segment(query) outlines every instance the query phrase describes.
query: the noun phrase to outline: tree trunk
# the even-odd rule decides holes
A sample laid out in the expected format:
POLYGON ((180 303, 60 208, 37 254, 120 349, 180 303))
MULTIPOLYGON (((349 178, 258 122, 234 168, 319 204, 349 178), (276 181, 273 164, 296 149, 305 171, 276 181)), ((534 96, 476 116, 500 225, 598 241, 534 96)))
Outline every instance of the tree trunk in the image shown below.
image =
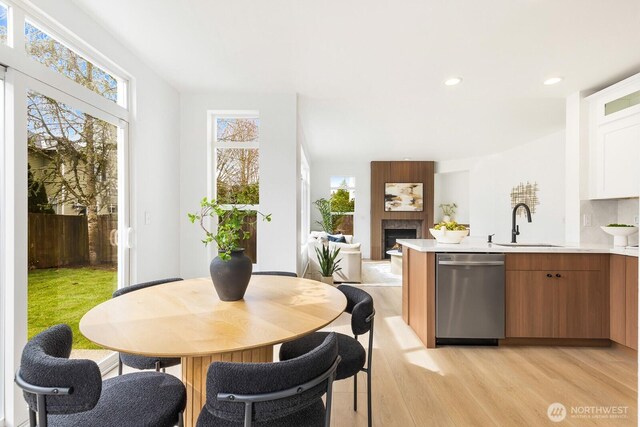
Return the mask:
POLYGON ((88 230, 88 238, 89 260, 91 266, 99 264, 98 255, 98 242, 99 238, 98 219, 98 215, 95 204, 92 206, 87 206, 86 210, 88 230))

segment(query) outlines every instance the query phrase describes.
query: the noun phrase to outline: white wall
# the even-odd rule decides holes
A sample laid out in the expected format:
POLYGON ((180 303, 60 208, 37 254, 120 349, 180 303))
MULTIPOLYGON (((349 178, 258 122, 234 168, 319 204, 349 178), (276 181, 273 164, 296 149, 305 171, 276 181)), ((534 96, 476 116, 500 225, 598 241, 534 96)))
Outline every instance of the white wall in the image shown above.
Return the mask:
MULTIPOLYGON (((333 161, 315 161, 311 159, 311 202, 322 198, 328 198, 330 194, 330 176, 355 176, 356 194, 354 228, 354 242, 360 242, 363 258, 370 258, 370 197, 371 193, 370 184, 370 162, 366 160, 346 161, 337 160, 333 161)), ((312 207, 311 224, 311 230, 320 230, 320 226, 315 222, 321 219, 316 207, 312 207)))
POLYGON ((518 238, 518 242, 563 242, 565 234, 564 225, 565 200, 564 187, 565 173, 564 142, 564 130, 501 153, 480 159, 469 173, 470 183, 470 213, 471 235, 485 237, 489 234, 495 234, 494 242, 511 241, 511 210, 510 193, 512 188, 522 182, 537 183, 539 188, 538 196, 540 203, 536 208, 536 213, 532 215, 532 223, 527 223, 525 216, 517 218, 521 234, 518 238))
POLYGON ((208 266, 214 254, 210 248, 205 248, 201 242, 203 235, 199 228, 188 221, 186 213, 197 211, 201 199, 207 195, 208 186, 207 177, 207 110, 257 110, 260 116, 260 210, 264 213, 271 213, 273 220, 269 223, 260 221, 257 226, 258 238, 257 250, 258 264, 255 270, 278 270, 297 271, 300 255, 299 251, 297 194, 299 189, 299 165, 296 126, 296 96, 292 94, 264 94, 210 93, 206 94, 183 94, 181 98, 180 181, 180 204, 179 217, 176 222, 180 227, 180 274, 186 278, 205 276, 209 274, 208 266))
POLYGON ((470 219, 470 203, 469 188, 470 184, 468 171, 456 171, 458 172, 435 173, 434 214, 434 218, 436 223, 441 221, 443 215, 442 210, 439 206, 442 204, 450 204, 454 203, 457 205, 456 212, 453 219, 459 223, 468 224, 470 219))

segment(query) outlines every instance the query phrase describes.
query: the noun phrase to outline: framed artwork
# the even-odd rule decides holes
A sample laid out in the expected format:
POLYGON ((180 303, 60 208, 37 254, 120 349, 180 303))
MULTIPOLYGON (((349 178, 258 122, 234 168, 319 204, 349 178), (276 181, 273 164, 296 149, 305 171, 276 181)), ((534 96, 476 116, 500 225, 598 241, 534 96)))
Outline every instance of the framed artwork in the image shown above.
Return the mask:
POLYGON ((423 183, 385 183, 385 211, 406 211, 419 212, 423 211, 423 183))

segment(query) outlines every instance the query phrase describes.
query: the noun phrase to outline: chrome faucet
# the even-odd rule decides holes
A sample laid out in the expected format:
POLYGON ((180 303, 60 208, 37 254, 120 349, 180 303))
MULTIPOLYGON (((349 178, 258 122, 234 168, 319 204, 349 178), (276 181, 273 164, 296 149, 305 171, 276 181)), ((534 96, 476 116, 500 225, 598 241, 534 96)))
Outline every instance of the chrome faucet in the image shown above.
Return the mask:
POLYGON ((512 214, 512 232, 511 230, 512 238, 511 243, 517 243, 516 238, 520 233, 519 231, 519 227, 516 223, 516 215, 517 211, 520 207, 524 207, 527 215, 527 219, 530 224, 532 221, 530 209, 525 203, 517 203, 513 209, 512 214))

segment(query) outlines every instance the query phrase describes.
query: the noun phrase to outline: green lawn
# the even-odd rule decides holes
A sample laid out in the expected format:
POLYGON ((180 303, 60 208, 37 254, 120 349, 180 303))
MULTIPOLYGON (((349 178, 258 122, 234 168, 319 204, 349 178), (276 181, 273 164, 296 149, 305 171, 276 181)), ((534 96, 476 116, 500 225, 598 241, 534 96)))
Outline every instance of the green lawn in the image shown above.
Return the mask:
POLYGON ((111 294, 117 287, 117 272, 113 269, 84 267, 78 268, 40 269, 30 271, 28 277, 28 334, 30 338, 48 327, 60 323, 67 323, 73 329, 73 349, 97 349, 102 348, 87 340, 79 331, 79 321, 86 312, 96 305, 111 298, 111 294))

